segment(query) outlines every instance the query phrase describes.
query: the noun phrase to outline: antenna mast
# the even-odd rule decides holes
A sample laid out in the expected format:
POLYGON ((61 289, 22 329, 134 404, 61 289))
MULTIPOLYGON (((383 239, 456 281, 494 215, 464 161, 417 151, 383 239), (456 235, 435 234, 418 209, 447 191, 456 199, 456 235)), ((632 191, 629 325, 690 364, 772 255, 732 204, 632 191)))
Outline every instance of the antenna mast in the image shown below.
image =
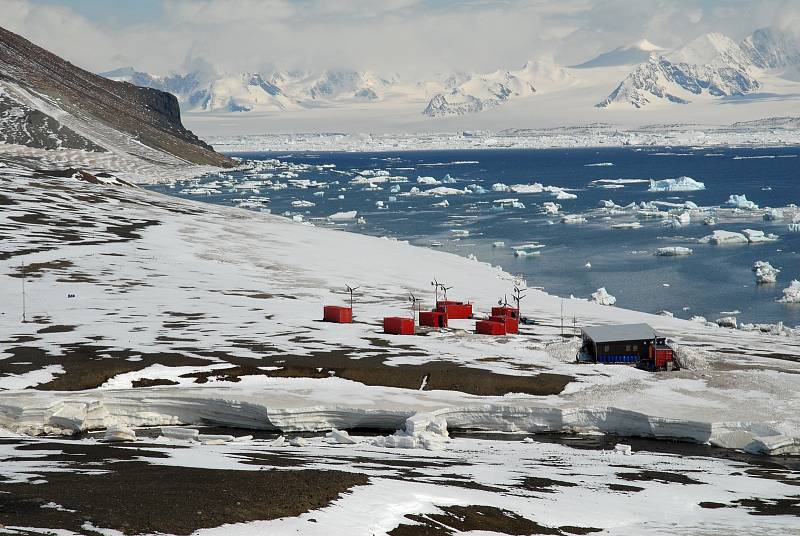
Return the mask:
POLYGON ((360 288, 360 286, 352 287, 348 284, 346 284, 346 288, 348 291, 350 295, 350 303, 351 314, 352 316, 353 306, 353 295, 356 290, 360 288))

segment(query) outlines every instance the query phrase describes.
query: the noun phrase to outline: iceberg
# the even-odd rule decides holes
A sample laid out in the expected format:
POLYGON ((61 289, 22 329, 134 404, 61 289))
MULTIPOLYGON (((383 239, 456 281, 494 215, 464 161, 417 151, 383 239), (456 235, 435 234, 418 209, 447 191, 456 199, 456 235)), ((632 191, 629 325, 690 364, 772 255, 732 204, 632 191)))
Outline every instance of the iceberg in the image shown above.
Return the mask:
POLYGON ((723 204, 723 206, 746 210, 751 210, 758 209, 758 205, 752 201, 748 200, 744 194, 740 195, 733 194, 729 196, 728 200, 723 204))
POLYGON ((542 207, 545 213, 551 215, 557 215, 560 209, 562 208, 561 205, 550 201, 542 203, 542 207))
POLYGON ((553 194, 557 200, 568 200, 577 199, 577 195, 561 190, 560 191, 554 192, 553 194))
POLYGON ((667 192, 694 191, 705 190, 705 186, 704 183, 697 181, 687 176, 682 176, 676 179, 650 180, 650 185, 648 191, 653 192, 667 192))
POLYGON ((715 230, 712 234, 704 237, 698 240, 699 243, 709 243, 717 245, 728 244, 741 244, 748 243, 748 239, 744 234, 735 232, 720 230, 715 230))
POLYGON ((777 235, 771 234, 766 234, 762 231, 750 229, 743 229, 742 233, 747 239, 748 243, 757 243, 774 241, 778 239, 777 235))
POLYGON ((509 189, 515 193, 522 194, 540 193, 544 191, 543 185, 539 183, 532 184, 516 184, 509 187, 509 189))
POLYGON ((605 287, 599 287, 596 292, 591 294, 590 300, 597 303, 601 305, 612 306, 616 304, 616 298, 612 295, 608 293, 605 287))
POLYGON ((791 280, 789 287, 782 290, 783 296, 775 301, 782 303, 800 303, 800 281, 796 280, 791 280))
POLYGON ((357 211, 346 211, 344 212, 338 212, 328 216, 328 219, 332 221, 344 221, 356 219, 357 215, 357 211))
POLYGON ((757 284, 765 284, 776 283, 777 275, 780 271, 779 269, 773 267, 769 262, 763 261, 756 261, 751 271, 755 272, 757 284))
POLYGON ((662 247, 657 249, 654 255, 659 256, 684 256, 693 254, 693 250, 687 247, 675 246, 671 247, 662 247))
POLYGON ((784 216, 783 210, 772 208, 774 209, 767 209, 767 212, 764 213, 763 218, 765 221, 769 221, 782 220, 784 216))

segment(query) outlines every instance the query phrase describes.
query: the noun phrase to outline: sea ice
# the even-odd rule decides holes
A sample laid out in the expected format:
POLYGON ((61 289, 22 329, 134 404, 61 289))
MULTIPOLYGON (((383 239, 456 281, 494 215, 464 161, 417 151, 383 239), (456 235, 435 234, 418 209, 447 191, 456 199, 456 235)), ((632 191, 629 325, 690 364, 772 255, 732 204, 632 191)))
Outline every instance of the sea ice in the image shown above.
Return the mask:
POLYGON ((734 194, 729 196, 728 200, 723 204, 723 206, 746 210, 753 210, 758 208, 757 204, 747 199, 745 194, 739 195, 734 194))
POLYGON ((697 181, 687 176, 682 176, 676 179, 650 180, 650 185, 648 191, 653 192, 669 192, 705 190, 704 183, 697 181))
POLYGON ((577 224, 586 223, 586 218, 580 215, 566 215, 561 218, 561 223, 568 224, 577 224))
POLYGON ((492 190, 496 192, 506 192, 510 191, 510 189, 506 184, 502 183, 496 183, 492 185, 492 190))
POLYGON ((291 202, 291 206, 295 208, 307 208, 314 207, 315 203, 305 200, 296 200, 291 202))
POLYGON ((779 209, 771 208, 764 213, 763 218, 765 221, 769 221, 782 220, 784 216, 783 211, 779 209))
POLYGON ((783 296, 777 300, 777 302, 784 303, 800 303, 800 281, 796 280, 791 280, 789 287, 782 290, 783 296))
POLYGON ((778 239, 777 235, 771 234, 765 234, 763 231, 750 229, 743 229, 742 233, 746 238, 749 243, 758 243, 765 242, 774 241, 778 239))
POLYGON ((610 306, 615 305, 616 299, 613 295, 609 294, 605 288, 606 287, 599 287, 596 292, 591 294, 590 300, 597 303, 601 305, 605 305, 610 306))
POLYGON ((561 190, 552 193, 554 195, 556 199, 561 200, 568 200, 577 199, 577 195, 561 190))
POLYGON ((136 434, 134 430, 126 426, 119 424, 113 424, 107 427, 104 437, 104 441, 113 442, 117 442, 136 441, 136 434))
POLYGON ((703 243, 709 243, 717 245, 728 244, 743 244, 748 242, 747 238, 744 234, 740 233, 722 230, 715 230, 712 234, 699 239, 698 242, 703 243))
POLYGON ((676 246, 672 246, 670 247, 662 247, 657 249, 655 253, 656 256, 680 256, 691 255, 694 251, 691 249, 686 247, 676 246))
POLYGON ((357 211, 346 211, 344 212, 338 212, 328 216, 328 219, 332 221, 344 221, 356 219, 357 215, 357 211))
POLYGON ((355 444, 358 442, 350 436, 347 431, 339 430, 334 427, 331 431, 326 434, 326 438, 328 438, 331 443, 344 444, 355 444))
POLYGON ((430 185, 439 185, 442 183, 433 177, 429 176, 418 176, 417 179, 417 183, 419 184, 430 185))
POLYGON ((545 213, 551 215, 557 215, 562 206, 553 202, 547 201, 542 204, 545 213))
POLYGON ((736 317, 732 316, 726 316, 716 320, 716 324, 721 327, 726 327, 736 329, 737 327, 737 321, 736 317))

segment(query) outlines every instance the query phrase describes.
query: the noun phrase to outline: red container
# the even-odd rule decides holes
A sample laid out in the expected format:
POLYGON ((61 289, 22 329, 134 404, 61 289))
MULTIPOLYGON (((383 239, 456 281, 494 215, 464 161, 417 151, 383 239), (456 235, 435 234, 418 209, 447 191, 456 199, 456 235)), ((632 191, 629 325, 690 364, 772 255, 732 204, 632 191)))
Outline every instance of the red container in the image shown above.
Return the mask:
POLYGON ((414 319, 406 317, 385 317, 383 320, 384 333, 399 335, 415 335, 415 324, 414 319))
POLYGON ((420 311, 419 316, 419 322, 420 326, 425 326, 438 328, 447 327, 447 319, 444 313, 440 311, 420 311))
POLYGON ((505 334, 518 334, 518 321, 516 318, 509 316, 491 316, 488 321, 503 323, 505 327, 505 334))
POLYGON ((488 320, 480 320, 476 322, 476 333, 480 334, 491 335, 506 335, 505 322, 500 322, 488 320))
POLYGON ((473 313, 472 309, 472 305, 473 304, 447 300, 449 301, 437 301, 437 306, 436 311, 445 312, 445 305, 448 319, 466 319, 471 318, 473 313))
POLYGON ((655 367, 659 369, 662 368, 666 368, 668 362, 673 362, 673 351, 670 349, 655 349, 655 367))
POLYGON ((507 306, 502 306, 500 307, 492 307, 491 316, 496 316, 500 317, 505 316, 511 317, 517 319, 519 315, 517 309, 507 306))
POLYGON ((352 323, 352 309, 348 307, 336 306, 324 306, 324 312, 323 321, 337 323, 352 323))

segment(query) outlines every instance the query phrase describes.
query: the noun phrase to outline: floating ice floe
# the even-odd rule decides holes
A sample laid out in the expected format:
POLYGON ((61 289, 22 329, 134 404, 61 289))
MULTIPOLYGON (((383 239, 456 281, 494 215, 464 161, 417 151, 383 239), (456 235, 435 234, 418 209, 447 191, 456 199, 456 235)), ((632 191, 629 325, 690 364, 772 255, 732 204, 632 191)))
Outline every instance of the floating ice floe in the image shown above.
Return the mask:
POLYGON ((448 200, 446 199, 442 201, 437 203, 435 203, 431 206, 437 207, 441 207, 446 208, 450 205, 448 200))
POLYGON ((429 176, 418 176, 416 181, 418 184, 429 185, 440 185, 442 181, 439 181, 433 177, 429 176))
POLYGON ((740 195, 734 194, 729 196, 728 200, 722 206, 746 210, 753 210, 758 209, 758 205, 752 201, 748 200, 744 194, 740 195))
POLYGON ((385 208, 385 204, 384 201, 380 200, 377 200, 375 204, 376 208, 380 209, 385 208))
POLYGON ((796 280, 792 280, 787 288, 782 290, 783 296, 775 301, 781 303, 800 303, 800 281, 796 280))
POLYGON ((662 247, 657 249, 655 253, 656 256, 684 256, 693 254, 693 250, 689 248, 685 247, 677 246, 672 246, 670 247, 662 247))
POLYGON ((706 216, 708 217, 705 217, 702 223, 705 225, 710 226, 716 225, 717 222, 715 217, 711 216, 706 216))
POLYGON ((531 243, 529 244, 523 244, 510 247, 514 251, 514 256, 518 257, 522 257, 535 255, 539 255, 541 252, 540 250, 546 245, 537 243, 531 243))
POLYGON ((492 243, 493 248, 501 248, 505 246, 505 243, 502 241, 497 241, 492 243))
POLYGON ((591 294, 590 300, 597 303, 601 305, 613 306, 616 302, 616 298, 612 295, 608 293, 605 287, 599 287, 597 291, 591 294))
POLYGON ((746 238, 749 243, 754 243, 769 242, 778 240, 778 236, 774 234, 765 234, 763 231, 750 229, 743 229, 742 233, 746 238))
POLYGON ((297 208, 307 208, 314 207, 315 203, 305 200, 296 200, 291 202, 291 206, 297 208))
POLYGON ((611 226, 612 229, 637 229, 641 228, 641 224, 637 221, 638 222, 633 222, 613 224, 611 226))
POLYGON ((584 167, 608 167, 613 166, 615 165, 611 162, 598 162, 600 163, 595 163, 585 164, 584 167))
POLYGON ((167 438, 187 441, 198 440, 199 434, 199 430, 194 428, 178 427, 161 427, 161 435, 167 438))
POLYGON ((518 184, 512 185, 508 188, 515 193, 520 194, 527 194, 540 193, 544 191, 544 186, 539 183, 534 183, 532 184, 518 184))
POLYGON ((487 190, 481 186, 476 184, 471 184, 465 188, 475 194, 484 194, 488 191, 487 190))
POLYGON ((451 229, 451 234, 456 237, 464 237, 469 236, 470 232, 469 230, 461 229, 451 229))
POLYGON ((740 233, 722 230, 716 230, 711 234, 699 239, 698 243, 708 243, 717 245, 732 244, 741 244, 748 243, 748 239, 744 234, 740 233))
POLYGON ((782 220, 784 217, 784 213, 782 210, 774 208, 768 208, 766 212, 763 215, 763 219, 766 221, 771 221, 782 220))
POLYGON ((650 180, 650 185, 648 191, 653 192, 667 192, 690 191, 706 190, 704 183, 697 181, 687 176, 681 176, 676 179, 650 180))
POLYGON ((420 192, 417 192, 418 195, 438 196, 457 195, 461 195, 470 193, 470 191, 466 189, 462 190, 450 187, 440 186, 420 192))
POLYGON ((561 218, 561 223, 566 224, 577 224, 586 223, 586 218, 580 215, 576 215, 572 214, 573 215, 566 215, 561 218))
POLYGON ((358 213, 354 210, 355 211, 350 211, 338 212, 328 216, 328 219, 332 221, 346 221, 356 219, 358 213))
POLYGON ((452 184, 457 182, 450 174, 446 174, 444 178, 443 178, 441 182, 444 184, 452 184))
POLYGON ((492 185, 492 190, 496 192, 506 192, 510 191, 510 189, 506 184, 502 183, 496 183, 492 185))
POLYGON ((592 264, 589 262, 587 262, 584 266, 585 268, 590 269, 592 268, 592 264))
POLYGON ((751 271, 755 272, 756 280, 757 284, 766 284, 775 283, 777 279, 777 276, 780 270, 774 267, 767 261, 756 261, 751 271))
POLYGON ((551 201, 547 201, 542 204, 542 208, 543 208, 545 213, 551 215, 557 215, 562 206, 551 201))

